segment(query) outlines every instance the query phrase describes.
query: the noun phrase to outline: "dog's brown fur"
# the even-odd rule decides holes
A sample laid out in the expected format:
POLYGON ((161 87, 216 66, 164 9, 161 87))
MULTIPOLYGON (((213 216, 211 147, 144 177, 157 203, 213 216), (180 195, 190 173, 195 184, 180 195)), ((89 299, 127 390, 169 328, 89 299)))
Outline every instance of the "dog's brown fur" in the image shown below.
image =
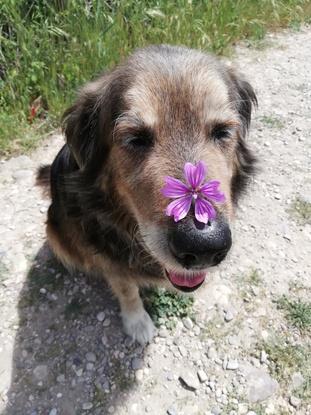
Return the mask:
POLYGON ((208 177, 220 180, 222 189, 226 196, 226 203, 217 209, 228 221, 232 219, 235 204, 253 170, 254 158, 244 141, 250 123, 252 106, 257 101, 253 89, 240 75, 211 56, 187 48, 164 46, 154 46, 136 52, 126 62, 87 85, 80 91, 77 101, 64 115, 64 130, 67 142, 54 161, 50 169, 46 167, 39 172, 38 179, 44 185, 49 174, 52 203, 48 211, 47 231, 48 240, 56 255, 67 267, 79 269, 104 276, 119 299, 126 332, 142 343, 152 338, 153 328, 150 319, 144 310, 138 292, 138 286, 151 283, 166 284, 164 269, 167 264, 176 265, 168 253, 165 232, 171 225, 171 219, 162 214, 168 202, 160 193, 165 174, 181 178, 185 162, 205 161, 208 166, 208 177))

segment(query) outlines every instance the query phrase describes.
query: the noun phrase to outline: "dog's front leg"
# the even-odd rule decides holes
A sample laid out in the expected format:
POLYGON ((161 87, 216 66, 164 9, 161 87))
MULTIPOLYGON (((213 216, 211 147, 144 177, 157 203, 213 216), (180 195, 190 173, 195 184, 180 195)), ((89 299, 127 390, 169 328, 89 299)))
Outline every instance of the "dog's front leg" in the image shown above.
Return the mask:
POLYGON ((155 333, 155 327, 149 315, 144 308, 142 301, 139 294, 139 289, 137 284, 134 279, 124 276, 124 278, 116 277, 110 278, 109 282, 114 293, 117 297, 119 301, 121 309, 121 313, 124 329, 127 334, 142 345, 144 345, 152 339, 155 333))

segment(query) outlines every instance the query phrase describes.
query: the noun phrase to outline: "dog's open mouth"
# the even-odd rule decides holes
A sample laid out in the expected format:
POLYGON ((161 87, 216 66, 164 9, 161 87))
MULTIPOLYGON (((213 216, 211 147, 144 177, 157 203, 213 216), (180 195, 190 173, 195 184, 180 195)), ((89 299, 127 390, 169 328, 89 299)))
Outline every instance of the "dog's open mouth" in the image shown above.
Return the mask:
POLYGON ((166 274, 168 278, 174 287, 177 288, 182 291, 187 292, 193 291, 200 287, 204 281, 206 276, 206 272, 203 271, 190 273, 188 272, 183 273, 181 272, 172 271, 166 270, 166 274))

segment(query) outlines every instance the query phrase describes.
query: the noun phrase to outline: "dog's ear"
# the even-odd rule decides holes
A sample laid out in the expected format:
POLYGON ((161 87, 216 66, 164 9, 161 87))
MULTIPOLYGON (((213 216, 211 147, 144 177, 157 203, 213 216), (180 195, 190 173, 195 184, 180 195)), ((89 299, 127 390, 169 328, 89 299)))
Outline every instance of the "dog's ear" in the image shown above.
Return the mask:
POLYGON ((75 103, 63 114, 63 128, 66 138, 67 144, 80 169, 85 168, 88 163, 96 152, 103 148, 107 143, 104 136, 109 134, 110 119, 109 93, 110 95, 110 79, 109 75, 102 75, 98 80, 91 82, 81 89, 75 103))
POLYGON ((239 115, 241 123, 236 151, 236 169, 232 179, 232 196, 235 203, 237 203, 240 194, 244 192, 248 184, 250 179, 256 171, 256 166, 257 160, 253 153, 248 146, 245 140, 250 124, 253 108, 257 106, 257 98, 253 88, 248 81, 246 81, 242 75, 229 68, 228 72, 230 80, 229 83, 229 92, 231 100, 239 115))
POLYGON ((241 132, 242 138, 244 138, 249 128, 251 120, 252 111, 255 106, 256 108, 258 104, 256 95, 253 88, 248 81, 244 79, 243 75, 231 69, 228 71, 230 79, 230 91, 231 99, 236 107, 240 117, 241 121, 241 132))

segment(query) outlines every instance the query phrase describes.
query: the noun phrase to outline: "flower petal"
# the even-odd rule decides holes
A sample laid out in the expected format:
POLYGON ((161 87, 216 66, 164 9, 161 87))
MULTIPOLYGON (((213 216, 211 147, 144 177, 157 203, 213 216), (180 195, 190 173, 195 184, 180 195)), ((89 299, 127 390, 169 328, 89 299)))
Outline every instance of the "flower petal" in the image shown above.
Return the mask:
POLYGON ((169 216, 174 216, 174 218, 175 222, 176 222, 184 218, 188 213, 190 209, 192 200, 192 196, 190 194, 189 196, 185 196, 175 200, 170 203, 169 204, 166 209, 166 215, 169 216))
POLYGON ((191 163, 185 163, 184 170, 184 174, 187 181, 192 188, 192 189, 196 189, 197 187, 201 185, 206 176, 207 170, 206 166, 203 161, 199 161, 196 166, 191 163))
POLYGON ((171 198, 176 198, 184 196, 188 194, 189 190, 187 186, 182 182, 181 181, 170 176, 166 176, 165 179, 165 185, 161 190, 162 194, 166 197, 171 198))
POLYGON ((196 199, 195 204, 195 216, 198 221, 207 224, 208 221, 216 218, 216 212, 214 208, 210 202, 200 197, 196 199))
POLYGON ((216 180, 211 180, 203 185, 200 190, 200 193, 206 197, 207 198, 216 202, 225 202, 225 195, 221 192, 220 192, 218 188, 220 184, 220 182, 216 180))

